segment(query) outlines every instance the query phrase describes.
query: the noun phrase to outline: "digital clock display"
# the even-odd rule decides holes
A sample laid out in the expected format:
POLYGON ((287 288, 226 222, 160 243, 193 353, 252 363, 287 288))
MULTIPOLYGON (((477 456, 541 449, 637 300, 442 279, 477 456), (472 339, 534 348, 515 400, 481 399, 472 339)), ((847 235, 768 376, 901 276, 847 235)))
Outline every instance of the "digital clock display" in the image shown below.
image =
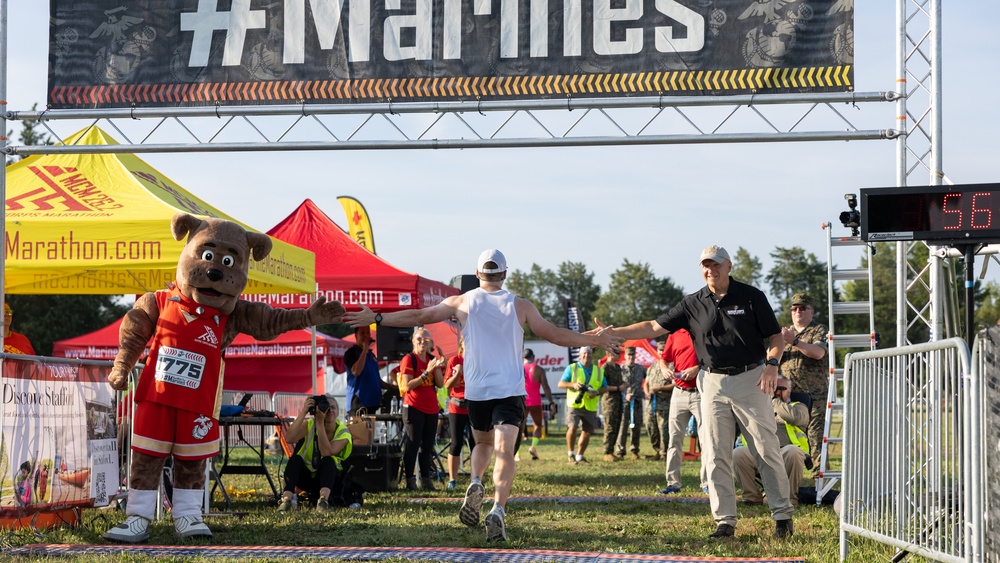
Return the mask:
POLYGON ((889 188, 869 188, 861 190, 860 205, 862 239, 867 242, 925 240, 937 245, 959 244, 969 242, 984 243, 1000 243, 1000 184, 970 184, 966 185, 889 188))

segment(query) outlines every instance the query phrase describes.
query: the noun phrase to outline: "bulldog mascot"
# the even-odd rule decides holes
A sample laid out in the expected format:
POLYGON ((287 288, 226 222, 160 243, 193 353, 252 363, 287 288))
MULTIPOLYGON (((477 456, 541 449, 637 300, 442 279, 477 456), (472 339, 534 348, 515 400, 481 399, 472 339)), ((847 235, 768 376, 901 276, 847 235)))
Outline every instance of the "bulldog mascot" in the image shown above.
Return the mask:
POLYGON ((271 249, 271 240, 264 234, 248 232, 233 222, 179 213, 172 218, 171 227, 175 240, 188 239, 178 264, 175 282, 166 289, 141 295, 124 319, 120 331, 120 348, 108 379, 114 390, 126 390, 129 375, 152 336, 150 352, 133 395, 135 402, 133 452, 125 521, 104 534, 105 539, 130 543, 147 541, 165 458, 173 456, 173 484, 172 515, 177 537, 212 536, 202 519, 202 504, 206 482, 206 460, 218 454, 220 441, 218 420, 223 384, 223 353, 240 332, 268 341, 289 330, 339 322, 346 309, 338 302, 320 298, 307 309, 285 310, 238 299, 247 284, 249 261, 265 259, 271 249))

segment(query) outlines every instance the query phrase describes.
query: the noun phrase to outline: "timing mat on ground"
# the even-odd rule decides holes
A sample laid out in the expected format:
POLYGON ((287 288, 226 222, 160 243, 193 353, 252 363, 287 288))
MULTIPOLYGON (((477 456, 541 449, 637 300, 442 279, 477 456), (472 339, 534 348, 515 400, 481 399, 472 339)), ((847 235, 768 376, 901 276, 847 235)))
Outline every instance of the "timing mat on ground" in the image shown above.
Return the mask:
MULTIPOLYGON (((684 502, 705 503, 709 502, 708 497, 685 497, 673 495, 658 495, 654 496, 586 496, 580 497, 546 496, 509 497, 508 503, 516 503, 549 501, 563 503, 602 502, 602 503, 624 501, 651 502, 684 502)), ((407 499, 408 501, 418 503, 449 502, 461 502, 463 497, 426 497, 407 499)))
POLYGON ((805 563, 803 558, 742 558, 700 557, 544 550, 396 547, 305 547, 283 546, 164 546, 142 545, 54 545, 34 544, 10 550, 12 555, 57 556, 122 556, 139 554, 157 557, 218 557, 266 559, 303 558, 345 559, 363 561, 378 561, 394 558, 409 560, 430 560, 459 563, 527 563, 531 562, 586 563, 622 563, 660 561, 697 563, 702 562, 805 563))

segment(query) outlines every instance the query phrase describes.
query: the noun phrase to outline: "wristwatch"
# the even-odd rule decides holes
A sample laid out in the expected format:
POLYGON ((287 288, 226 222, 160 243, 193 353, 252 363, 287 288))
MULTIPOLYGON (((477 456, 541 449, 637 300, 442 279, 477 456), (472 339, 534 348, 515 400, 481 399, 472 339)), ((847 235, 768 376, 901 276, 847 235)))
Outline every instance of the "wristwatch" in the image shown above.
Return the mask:
POLYGON ((794 347, 798 346, 798 345, 800 341, 799 337, 796 337, 791 344, 794 347))
POLYGON ((766 365, 771 366, 775 366, 775 367, 779 366, 779 360, 778 360, 774 358, 770 358, 766 360, 766 365))
POLYGON ((381 323, 383 318, 381 313, 376 313, 374 317, 374 323, 377 324, 381 323))

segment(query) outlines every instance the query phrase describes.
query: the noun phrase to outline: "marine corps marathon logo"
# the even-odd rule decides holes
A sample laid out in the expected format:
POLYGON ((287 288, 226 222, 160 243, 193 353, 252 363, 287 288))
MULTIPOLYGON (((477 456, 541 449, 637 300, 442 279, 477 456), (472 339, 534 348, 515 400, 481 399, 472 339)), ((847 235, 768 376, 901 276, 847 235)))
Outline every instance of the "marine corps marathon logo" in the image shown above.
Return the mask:
POLYGON ((213 348, 218 348, 219 340, 210 326, 205 326, 205 333, 195 339, 195 341, 209 346, 213 348))
POLYGON ((75 168, 54 166, 29 166, 28 170, 32 172, 40 182, 36 187, 21 194, 6 199, 7 211, 49 212, 54 213, 107 211, 122 208, 122 204, 106 193, 82 172, 75 168))

